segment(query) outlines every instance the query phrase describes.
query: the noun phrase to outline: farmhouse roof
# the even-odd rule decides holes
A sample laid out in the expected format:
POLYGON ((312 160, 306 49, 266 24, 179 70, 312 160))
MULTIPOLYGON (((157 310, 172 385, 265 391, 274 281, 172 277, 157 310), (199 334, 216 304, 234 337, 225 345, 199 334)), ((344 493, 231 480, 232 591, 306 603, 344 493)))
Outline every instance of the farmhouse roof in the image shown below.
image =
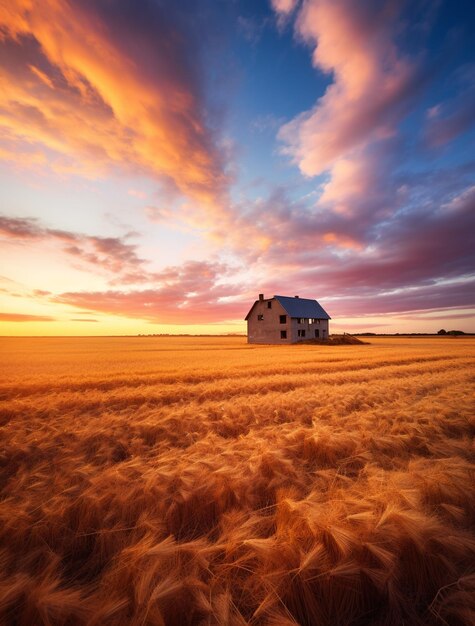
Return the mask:
POLYGON ((289 297, 276 295, 275 298, 283 307, 289 316, 293 318, 305 318, 330 319, 330 317, 323 308, 316 300, 297 297, 289 297))
MULTIPOLYGON (((316 300, 297 297, 290 297, 275 295, 274 297, 282 306, 290 318, 304 318, 327 319, 331 319, 330 317, 316 300)), ((256 300, 245 318, 247 320, 258 300, 256 300)))

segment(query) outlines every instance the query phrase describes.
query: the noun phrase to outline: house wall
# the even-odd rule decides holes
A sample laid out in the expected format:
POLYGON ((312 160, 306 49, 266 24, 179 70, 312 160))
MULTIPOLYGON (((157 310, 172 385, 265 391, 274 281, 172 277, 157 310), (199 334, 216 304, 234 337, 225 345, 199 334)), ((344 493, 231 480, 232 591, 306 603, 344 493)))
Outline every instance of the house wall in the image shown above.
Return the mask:
POLYGON ((326 339, 329 335, 329 319, 320 319, 310 324, 307 319, 302 323, 298 322, 298 318, 291 318, 291 342, 294 343, 307 340, 308 339, 326 339), (305 337, 299 337, 299 330, 305 330, 305 337), (316 337, 315 331, 318 330, 318 337, 316 337))
POLYGON ((286 313, 283 307, 277 300, 271 299, 264 299, 256 302, 251 312, 247 321, 247 337, 248 343, 271 344, 288 344, 292 343, 291 336, 291 319, 286 313), (280 315, 287 315, 287 320, 286 324, 280 324, 280 315), (280 339, 281 330, 287 330, 287 339, 280 339), (263 320, 258 320, 259 315, 263 315, 263 320), (268 302, 271 302, 271 309, 268 308, 268 302))
POLYGON ((320 320, 316 323, 309 324, 307 319, 304 323, 299 323, 297 318, 290 318, 283 307, 277 300, 271 299, 263 299, 256 302, 251 312, 247 321, 247 337, 248 343, 267 344, 289 344, 315 338, 315 330, 319 329, 319 338, 327 338, 329 334, 329 319, 320 320), (280 321, 280 315, 286 315, 286 323, 281 325, 280 321), (281 330, 287 331, 287 339, 281 339, 281 330), (305 337, 298 337, 298 330, 305 330, 305 337), (262 320, 257 319, 260 315, 264 316, 262 320), (271 309, 268 308, 268 302, 271 302, 271 309))

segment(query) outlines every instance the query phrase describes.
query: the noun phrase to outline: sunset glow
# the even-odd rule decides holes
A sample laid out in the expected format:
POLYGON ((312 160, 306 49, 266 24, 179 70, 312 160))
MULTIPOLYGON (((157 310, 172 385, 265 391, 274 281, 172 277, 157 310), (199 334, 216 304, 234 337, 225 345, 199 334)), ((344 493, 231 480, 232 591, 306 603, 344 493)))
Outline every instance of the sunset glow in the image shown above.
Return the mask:
POLYGON ((332 332, 436 332, 441 328, 475 332, 475 49, 473 38, 475 12, 471 3, 328 0, 191 1, 11 0, 0 7, 0 335, 128 335, 162 333, 220 334, 245 332, 244 316, 259 293, 317 298, 333 318, 332 332))

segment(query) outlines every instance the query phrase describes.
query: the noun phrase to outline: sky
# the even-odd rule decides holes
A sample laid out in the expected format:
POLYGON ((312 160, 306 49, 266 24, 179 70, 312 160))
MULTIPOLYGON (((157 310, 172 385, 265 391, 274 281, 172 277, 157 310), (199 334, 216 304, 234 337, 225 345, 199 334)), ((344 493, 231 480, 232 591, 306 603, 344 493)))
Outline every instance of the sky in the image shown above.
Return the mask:
POLYGON ((244 333, 244 318, 259 293, 316 298, 332 318, 332 332, 436 332, 441 328, 475 332, 475 4, 466 0, 120 0, 11 0, 0 5, 0 335, 95 335, 181 333, 244 333))

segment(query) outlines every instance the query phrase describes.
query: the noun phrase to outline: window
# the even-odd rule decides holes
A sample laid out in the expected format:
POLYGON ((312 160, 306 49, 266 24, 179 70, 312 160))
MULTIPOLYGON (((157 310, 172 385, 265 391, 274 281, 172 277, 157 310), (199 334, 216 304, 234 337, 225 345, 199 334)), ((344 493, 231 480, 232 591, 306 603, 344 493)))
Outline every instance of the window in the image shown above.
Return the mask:
POLYGON ((315 337, 318 338, 319 338, 319 329, 315 329, 315 337))
POLYGON ((305 318, 298 318, 298 324, 304 324, 306 322, 305 318))
POLYGON ((280 315, 280 323, 282 324, 286 324, 287 322, 287 316, 285 315, 280 315))
POLYGON ((272 308, 272 303, 273 302, 269 301, 267 303, 267 308, 270 309, 272 308))
POLYGON ((309 325, 310 325, 314 323, 315 321, 315 320, 311 318, 310 317, 308 321, 309 325))
POLYGON ((298 332, 298 337, 305 337, 305 330, 303 329, 299 329, 298 332))
POLYGON ((264 318, 263 314, 259 314, 257 317, 258 321, 263 321, 264 319, 264 318))
POLYGON ((283 330, 281 332, 280 330, 280 335, 281 339, 286 339, 287 337, 287 331, 283 330))

